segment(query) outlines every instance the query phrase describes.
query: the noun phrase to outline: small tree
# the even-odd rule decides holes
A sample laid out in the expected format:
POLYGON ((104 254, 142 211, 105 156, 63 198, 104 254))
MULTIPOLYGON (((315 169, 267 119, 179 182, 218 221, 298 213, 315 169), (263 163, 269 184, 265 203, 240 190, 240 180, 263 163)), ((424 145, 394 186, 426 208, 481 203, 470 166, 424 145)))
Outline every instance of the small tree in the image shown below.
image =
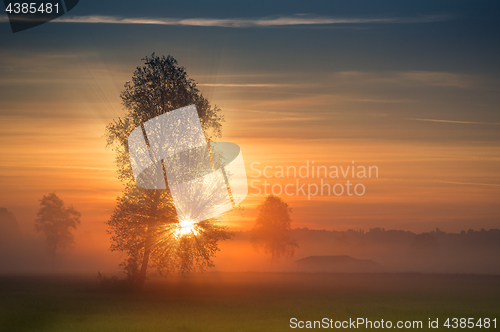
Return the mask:
POLYGON ((252 241, 257 249, 263 248, 266 253, 271 255, 271 260, 274 261, 283 258, 292 258, 298 245, 296 240, 292 238, 290 234, 291 226, 291 208, 282 200, 278 197, 270 195, 257 207, 259 212, 253 231, 252 241))
POLYGON ((52 256, 55 256, 57 250, 72 246, 74 243, 74 238, 71 232, 73 228, 75 231, 80 222, 81 214, 72 207, 74 206, 66 206, 62 200, 54 193, 47 194, 40 201, 40 209, 37 214, 37 218, 35 221, 35 227, 38 232, 43 232, 46 238, 47 249, 52 256))
POLYGON ((19 236, 19 232, 20 234, 18 223, 14 215, 9 211, 5 208, 1 207, 3 208, 0 208, 0 237, 4 236, 9 237, 15 237, 19 236))
POLYGON ((1 207, 0 210, 0 248, 8 250, 9 247, 12 247, 12 245, 19 241, 21 236, 18 223, 15 216, 9 211, 5 208, 1 207))

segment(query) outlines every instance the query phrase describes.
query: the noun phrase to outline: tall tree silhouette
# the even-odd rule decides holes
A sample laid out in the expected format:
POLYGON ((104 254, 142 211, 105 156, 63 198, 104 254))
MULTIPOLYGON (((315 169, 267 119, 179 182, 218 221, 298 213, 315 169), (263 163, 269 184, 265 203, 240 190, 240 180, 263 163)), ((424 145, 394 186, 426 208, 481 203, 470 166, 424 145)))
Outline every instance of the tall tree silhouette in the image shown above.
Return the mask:
POLYGON ((255 225, 253 229, 253 234, 252 241, 257 249, 263 248, 265 252, 271 255, 271 260, 274 261, 283 258, 292 258, 298 245, 297 242, 290 236, 291 224, 291 208, 282 200, 276 196, 271 195, 266 197, 264 201, 258 207, 259 214, 257 216, 255 225))
POLYGON ((74 244, 74 238, 71 231, 76 229, 80 222, 81 214, 72 207, 74 206, 66 206, 64 202, 54 193, 44 195, 40 202, 40 207, 35 220, 35 227, 37 231, 44 233, 48 250, 53 257, 59 249, 63 249, 69 247, 74 244))
POLYGON ((127 82, 121 94, 124 108, 128 111, 127 115, 109 124, 106 129, 107 145, 115 151, 118 170, 118 178, 124 183, 124 190, 111 217, 107 222, 111 236, 111 250, 125 252, 126 258, 122 265, 133 287, 139 289, 143 287, 146 279, 148 267, 155 267, 160 274, 168 274, 174 271, 188 272, 195 269, 203 270, 214 265, 212 258, 218 250, 218 242, 229 238, 230 234, 225 227, 215 225, 213 219, 193 224, 179 221, 168 186, 166 190, 143 189, 135 185, 128 149, 128 137, 132 130, 155 117, 182 107, 195 104, 207 142, 221 136, 222 118, 219 108, 211 106, 197 88, 194 80, 190 79, 185 71, 172 56, 157 56, 153 53, 151 57, 144 57, 144 65, 136 68, 131 81, 127 82))

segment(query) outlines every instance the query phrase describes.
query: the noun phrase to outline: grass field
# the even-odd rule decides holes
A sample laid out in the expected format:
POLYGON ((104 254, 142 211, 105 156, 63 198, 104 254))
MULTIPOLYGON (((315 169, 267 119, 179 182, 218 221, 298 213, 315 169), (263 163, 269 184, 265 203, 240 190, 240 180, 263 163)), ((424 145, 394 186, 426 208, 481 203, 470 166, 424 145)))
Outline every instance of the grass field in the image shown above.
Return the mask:
MULTIPOLYGON (((427 330, 428 318, 440 318, 441 330, 461 330, 441 327, 446 317, 497 318, 497 331, 500 314, 500 276, 405 274, 314 274, 292 273, 206 273, 182 277, 176 276, 164 279, 151 279, 142 293, 108 293, 95 290, 95 278, 68 276, 0 276, 0 331, 236 331, 291 331, 289 320, 293 317, 303 321, 330 318, 335 321, 361 317, 373 320, 391 320, 395 323, 400 320, 423 320, 423 330, 427 330)), ((496 329, 466 329, 467 331, 496 329)))

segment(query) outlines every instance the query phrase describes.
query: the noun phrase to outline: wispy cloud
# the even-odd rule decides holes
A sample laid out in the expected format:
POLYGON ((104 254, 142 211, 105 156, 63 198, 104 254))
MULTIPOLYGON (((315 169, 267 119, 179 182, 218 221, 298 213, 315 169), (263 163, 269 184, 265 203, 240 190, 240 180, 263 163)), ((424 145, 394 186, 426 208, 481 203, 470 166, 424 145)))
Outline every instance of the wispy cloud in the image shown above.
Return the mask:
POLYGON ((209 18, 159 18, 137 17, 104 16, 100 15, 78 16, 64 16, 54 20, 54 22, 67 23, 108 24, 131 24, 154 25, 189 26, 212 27, 241 28, 256 27, 290 26, 303 25, 323 25, 346 24, 372 24, 376 23, 387 24, 419 23, 436 22, 449 20, 451 16, 445 15, 432 15, 416 17, 355 18, 339 18, 324 16, 317 16, 306 14, 299 14, 290 16, 254 18, 250 19, 244 18, 231 18, 227 19, 209 18))
POLYGON ((453 88, 468 88, 481 82, 480 78, 469 75, 446 72, 414 71, 384 72, 378 72, 347 71, 335 73, 336 78, 344 80, 348 80, 366 84, 374 84, 387 83, 408 86, 446 87, 453 88))
POLYGON ((398 73, 400 79, 408 82, 419 83, 431 86, 442 87, 448 87, 465 88, 469 86, 472 82, 472 78, 465 75, 461 75, 453 73, 441 72, 415 71, 410 71, 406 72, 402 72, 398 73))
POLYGON ((214 84, 208 83, 201 83, 196 85, 199 85, 197 86, 216 87, 275 87, 277 88, 282 87, 286 87, 293 86, 290 84, 229 84, 219 83, 221 84, 215 83, 214 84))
POLYGON ((466 185, 481 186, 485 186, 500 187, 500 184, 482 183, 476 183, 464 182, 446 181, 439 181, 437 180, 432 182, 451 184, 466 185))
POLYGON ((479 122, 465 121, 446 120, 434 119, 430 119, 412 118, 406 118, 406 120, 416 121, 433 122, 448 123, 465 124, 484 125, 492 125, 496 126, 500 125, 500 123, 479 122))
POLYGON ((479 186, 500 187, 500 184, 490 183, 486 183, 466 182, 452 181, 438 180, 434 180, 412 179, 403 179, 385 178, 380 178, 376 180, 378 181, 399 182, 410 182, 431 183, 442 183, 447 184, 464 185, 479 186))
POLYGON ((15 169, 22 168, 47 168, 68 169, 76 169, 87 170, 108 171, 116 171, 116 169, 110 168, 94 167, 80 166, 76 166, 54 165, 27 165, 23 164, 22 166, 11 164, 0 164, 0 167, 9 168, 17 168, 15 169))

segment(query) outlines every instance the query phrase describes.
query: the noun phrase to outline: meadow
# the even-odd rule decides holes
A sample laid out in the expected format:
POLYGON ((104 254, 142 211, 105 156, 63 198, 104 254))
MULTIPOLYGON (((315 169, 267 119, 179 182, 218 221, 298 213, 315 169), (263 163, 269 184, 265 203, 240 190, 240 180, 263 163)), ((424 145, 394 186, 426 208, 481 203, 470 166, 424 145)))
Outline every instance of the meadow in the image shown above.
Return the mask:
MULTIPOLYGON (((282 331, 299 330, 290 328, 290 318, 304 321, 321 319, 346 320, 362 317, 372 320, 411 321, 418 320, 423 321, 423 330, 427 330, 428 318, 440 320, 440 330, 458 330, 443 327, 442 323, 446 317, 500 318, 500 276, 448 274, 351 274, 305 273, 234 273, 212 272, 208 273, 149 279, 144 291, 139 293, 128 293, 99 289, 96 278, 84 276, 0 276, 0 331, 173 331, 282 331)), ((476 327, 464 329, 469 331, 494 330, 476 327)))

